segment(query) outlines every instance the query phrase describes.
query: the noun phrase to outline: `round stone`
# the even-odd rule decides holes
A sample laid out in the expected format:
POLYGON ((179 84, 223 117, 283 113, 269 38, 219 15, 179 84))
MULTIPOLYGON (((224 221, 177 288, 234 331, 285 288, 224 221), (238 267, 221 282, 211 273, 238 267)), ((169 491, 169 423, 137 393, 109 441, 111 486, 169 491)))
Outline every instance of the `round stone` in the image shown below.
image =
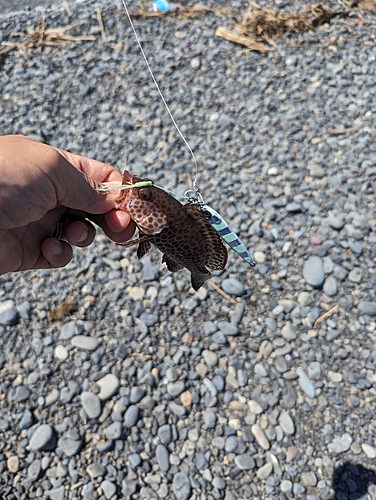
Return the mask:
POLYGON ((238 279, 234 278, 228 278, 224 280, 223 279, 222 286, 223 291, 229 295, 231 295, 239 297, 245 294, 247 292, 246 291, 243 285, 238 279))
POLYGON ((72 337, 71 341, 73 346, 81 349, 92 351, 95 351, 98 347, 100 345, 100 341, 98 339, 91 337, 83 335, 77 335, 73 337, 72 337))
POLYGON ((54 350, 54 354, 55 358, 61 361, 63 361, 67 359, 69 354, 68 355, 68 350, 62 345, 57 345, 54 350))
POLYGON ((53 429, 49 424, 43 424, 37 427, 35 431, 31 437, 29 445, 31 450, 36 451, 50 451, 54 449, 56 444, 56 437, 53 429))
POLYGON ((139 408, 135 405, 131 405, 126 411, 124 417, 124 423, 126 427, 130 428, 137 424, 138 421, 140 417, 140 412, 139 408))
POLYGON ((100 387, 100 391, 98 397, 103 401, 108 399, 117 393, 118 389, 119 389, 120 383, 119 379, 113 374, 108 374, 104 376, 104 377, 97 381, 97 385, 100 387))
POLYGON ((168 471, 170 467, 169 456, 169 452, 165 445, 161 444, 158 444, 156 448, 156 459, 159 467, 161 471, 166 472, 168 471))
POLYGON ((306 282, 308 284, 315 288, 321 288, 324 282, 325 277, 323 267, 323 262, 321 258, 316 256, 311 256, 305 261, 303 269, 303 275, 306 282))
POLYGON ((81 395, 81 402, 86 413, 90 419, 97 419, 101 415, 102 409, 101 405, 101 401, 99 397, 93 393, 89 392, 83 392, 81 395))

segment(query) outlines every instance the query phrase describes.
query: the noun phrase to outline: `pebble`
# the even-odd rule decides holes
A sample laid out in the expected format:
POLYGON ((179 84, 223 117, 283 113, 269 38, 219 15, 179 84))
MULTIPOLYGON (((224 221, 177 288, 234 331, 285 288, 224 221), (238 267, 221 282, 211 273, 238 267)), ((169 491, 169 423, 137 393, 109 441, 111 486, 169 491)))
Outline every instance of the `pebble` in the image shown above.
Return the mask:
POLYGON ((99 386, 100 390, 98 394, 99 399, 103 401, 107 400, 117 393, 120 385, 119 379, 113 374, 107 374, 102 378, 97 381, 97 385, 99 386))
POLYGON ((100 416, 102 411, 101 402, 100 398, 96 394, 89 392, 83 392, 81 395, 81 402, 85 411, 89 419, 95 419, 100 416))
POLYGON ((173 478, 172 489, 174 493, 177 500, 188 500, 191 495, 191 485, 189 479, 185 473, 181 472, 177 472, 173 478))
POLYGON ((55 358, 61 361, 65 361, 68 358, 69 354, 67 349, 62 345, 57 345, 54 350, 54 354, 55 358))
POLYGON ((12 326, 17 324, 18 322, 18 316, 19 314, 16 308, 13 300, 6 300, 2 302, 0 302, 0 325, 5 325, 12 326))
POLYGON ((376 458, 376 449, 372 446, 366 443, 363 443, 361 446, 363 451, 367 456, 368 458, 372 459, 376 458))
POLYGON ((341 230, 344 226, 346 221, 341 218, 332 214, 329 214, 328 218, 326 219, 328 224, 333 228, 337 230, 341 230))
POLYGON ((49 451, 54 449, 56 444, 56 438, 55 433, 52 427, 48 424, 40 424, 35 430, 32 435, 30 439, 29 445, 31 450, 36 451, 49 451))
POLYGON ((270 448, 270 444, 263 430, 259 424, 255 424, 251 426, 251 431, 256 440, 260 447, 264 449, 264 450, 268 450, 270 448))
POLYGON ((10 472, 14 473, 18 472, 19 466, 19 460, 18 456, 10 456, 7 460, 7 467, 10 472))
POLYGON ((315 388, 313 384, 309 378, 303 370, 299 369, 296 372, 299 377, 299 384, 302 390, 308 397, 313 398, 315 397, 315 388))
POLYGON ((238 297, 240 297, 246 293, 246 291, 243 285, 238 279, 234 278, 228 278, 224 280, 223 279, 221 286, 224 292, 228 294, 228 295, 232 295, 238 297))
POLYGON ((287 322, 283 327, 281 330, 281 333, 284 338, 289 341, 295 340, 297 336, 296 333, 296 331, 291 322, 287 322))
POLYGON ((166 472, 170 469, 169 456, 169 452, 167 448, 164 444, 158 444, 156 448, 156 457, 158 465, 161 471, 166 472))
POLYGON ((232 324, 226 321, 220 321, 219 323, 218 321, 218 326, 222 333, 226 336, 235 336, 239 334, 239 331, 237 325, 232 324))
POLYGON ((284 410, 280 414, 278 422, 285 434, 291 435, 295 434, 295 427, 294 422, 292 418, 288 412, 284 410))
POLYGON ((316 256, 311 256, 304 262, 303 275, 306 282, 308 284, 315 288, 321 288, 324 282, 325 277, 323 267, 323 263, 322 259, 316 256))
POLYGON ((284 493, 291 493, 293 486, 291 481, 289 480, 282 480, 280 486, 281 491, 284 493))
POLYGON ((358 308, 360 312, 366 314, 370 316, 376 316, 376 302, 368 301, 361 300, 358 305, 358 308))
POLYGON ((107 480, 104 480, 100 485, 106 499, 109 500, 115 495, 117 489, 116 485, 112 482, 107 480))
POLYGON ((259 479, 264 480, 270 475, 273 469, 273 465, 271 463, 267 463, 258 469, 256 474, 259 479))
POLYGON ((139 408, 135 405, 130 405, 132 406, 129 406, 124 415, 124 423, 126 427, 130 428, 137 424, 138 421, 140 417, 140 412, 139 408))
POLYGON ((332 296, 336 295, 338 290, 338 286, 336 280, 333 276, 328 276, 325 281, 324 283, 323 290, 325 294, 331 297, 332 296))
POLYGON ((352 443, 352 438, 350 434, 345 432, 342 436, 334 438, 328 445, 328 448, 329 452, 336 454, 341 453, 343 453, 349 450, 352 443))
POLYGON ((78 439, 73 439, 66 435, 61 437, 60 437, 58 441, 58 445, 67 457, 72 457, 79 453, 82 447, 83 443, 82 439, 78 435, 78 439))
POLYGON ((77 335, 73 337, 72 336, 71 342, 74 347, 91 351, 95 351, 98 347, 100 345, 100 341, 99 340, 95 338, 82 335, 77 335))
POLYGON ((253 457, 245 453, 244 454, 236 455, 234 459, 235 464, 239 469, 244 470, 251 470, 255 468, 255 461, 253 457))

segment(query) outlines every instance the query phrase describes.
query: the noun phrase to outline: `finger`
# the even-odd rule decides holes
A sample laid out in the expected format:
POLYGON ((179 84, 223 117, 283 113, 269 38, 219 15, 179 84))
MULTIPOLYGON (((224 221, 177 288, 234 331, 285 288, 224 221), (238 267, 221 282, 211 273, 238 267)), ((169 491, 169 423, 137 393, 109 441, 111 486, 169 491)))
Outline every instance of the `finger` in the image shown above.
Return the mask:
POLYGON ((94 227, 90 222, 82 220, 83 221, 74 221, 68 224, 64 232, 63 237, 72 245, 79 247, 85 247, 90 245, 93 241, 96 235, 96 231, 94 227))
POLYGON ((53 268, 64 267, 71 261, 73 253, 72 248, 69 243, 59 240, 53 238, 49 238, 44 240, 41 247, 43 256, 47 261, 49 267, 53 268))

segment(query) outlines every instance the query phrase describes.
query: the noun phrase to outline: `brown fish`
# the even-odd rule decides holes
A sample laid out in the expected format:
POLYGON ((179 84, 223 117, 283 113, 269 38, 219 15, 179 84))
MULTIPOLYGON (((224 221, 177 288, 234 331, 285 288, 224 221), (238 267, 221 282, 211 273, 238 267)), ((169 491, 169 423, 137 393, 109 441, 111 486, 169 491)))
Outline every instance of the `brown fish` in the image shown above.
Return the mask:
MULTIPOLYGON (((185 267, 191 272, 192 287, 197 291, 211 276, 209 269, 216 270, 223 270, 227 261, 227 250, 224 246, 218 233, 211 227, 204 214, 197 205, 183 205, 171 195, 162 189, 153 185, 144 187, 133 187, 123 190, 115 202, 115 208, 129 212, 139 230, 139 237, 123 244, 123 246, 128 247, 139 244, 137 255, 140 258, 149 252, 152 243, 163 253, 162 262, 166 263, 168 269, 173 273, 185 267)), ((146 181, 125 171, 123 175, 123 184, 130 185, 146 181)))

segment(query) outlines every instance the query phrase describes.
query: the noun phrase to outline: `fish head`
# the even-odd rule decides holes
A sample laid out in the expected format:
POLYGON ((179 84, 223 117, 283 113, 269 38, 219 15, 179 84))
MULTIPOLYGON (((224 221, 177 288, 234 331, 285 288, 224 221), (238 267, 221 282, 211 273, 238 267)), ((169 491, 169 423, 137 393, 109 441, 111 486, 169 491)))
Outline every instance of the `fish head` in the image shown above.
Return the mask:
POLYGON ((177 201, 163 190, 154 186, 145 186, 137 187, 136 184, 144 182, 147 180, 131 174, 126 170, 123 175, 123 184, 133 186, 123 190, 119 196, 115 201, 115 208, 129 212, 131 217, 142 232, 148 235, 152 235, 160 233, 169 224, 169 215, 171 212, 171 200, 177 201))

